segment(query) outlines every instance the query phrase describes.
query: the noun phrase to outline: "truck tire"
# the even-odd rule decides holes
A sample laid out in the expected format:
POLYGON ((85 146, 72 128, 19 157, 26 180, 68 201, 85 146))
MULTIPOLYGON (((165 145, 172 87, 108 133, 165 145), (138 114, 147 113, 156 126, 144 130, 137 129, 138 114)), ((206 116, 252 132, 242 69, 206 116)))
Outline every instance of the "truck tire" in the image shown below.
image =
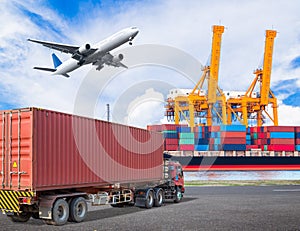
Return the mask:
POLYGON ((148 194, 145 201, 145 207, 148 209, 152 208, 154 204, 154 195, 153 190, 149 190, 148 194))
POLYGON ((178 187, 176 189, 174 203, 179 203, 182 199, 182 194, 181 189, 182 188, 178 187))
POLYGON ((9 215, 8 217, 14 222, 26 222, 30 219, 31 215, 31 213, 29 212, 23 212, 19 214, 9 215))
POLYGON ((38 219, 39 219, 39 213, 37 212, 33 212, 31 216, 33 217, 31 218, 38 219))
POLYGON ((58 199, 54 204, 53 208, 52 209, 52 220, 46 220, 44 221, 48 224, 58 225, 57 226, 63 225, 68 221, 69 215, 69 206, 67 202, 63 199, 58 199))
POLYGON ((154 206, 157 207, 161 207, 163 203, 163 191, 164 190, 160 189, 156 192, 156 197, 154 201, 154 206))
POLYGON ((86 200, 82 197, 77 197, 73 199, 72 198, 70 205, 70 209, 69 220, 75 222, 81 222, 85 219, 87 214, 87 209, 88 211, 86 200))

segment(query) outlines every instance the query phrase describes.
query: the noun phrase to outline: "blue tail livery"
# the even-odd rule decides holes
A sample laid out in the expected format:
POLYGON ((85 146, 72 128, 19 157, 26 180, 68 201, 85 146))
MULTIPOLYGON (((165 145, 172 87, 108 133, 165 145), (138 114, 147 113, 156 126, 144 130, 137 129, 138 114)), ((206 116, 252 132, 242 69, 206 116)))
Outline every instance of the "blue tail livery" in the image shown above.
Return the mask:
POLYGON ((62 64, 62 61, 53 53, 52 52, 53 65, 54 63, 54 68, 56 68, 62 64))

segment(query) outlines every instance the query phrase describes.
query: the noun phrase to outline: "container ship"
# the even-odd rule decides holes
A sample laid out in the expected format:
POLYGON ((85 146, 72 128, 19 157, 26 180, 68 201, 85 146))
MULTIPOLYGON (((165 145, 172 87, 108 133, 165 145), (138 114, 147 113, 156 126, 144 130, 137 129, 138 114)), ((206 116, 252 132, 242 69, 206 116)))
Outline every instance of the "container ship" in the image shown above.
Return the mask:
POLYGON ((165 124, 161 125, 148 125, 147 129, 151 131, 162 132, 164 139, 164 147, 166 155, 170 155, 171 159, 179 161, 182 165, 184 171, 213 171, 268 170, 300 170, 300 127, 288 126, 281 126, 247 127, 244 125, 234 125, 204 126, 194 127, 193 131, 186 125, 165 124))
MULTIPOLYGON (((212 29, 213 33, 210 63, 202 68, 202 75, 193 89, 171 89, 167 97, 165 107, 165 115, 168 121, 175 124, 149 125, 148 130, 160 132, 164 135, 164 146, 166 154, 182 163, 184 171, 215 170, 300 170, 300 158, 298 153, 300 149, 300 127, 290 126, 279 126, 277 98, 270 88, 274 41, 277 33, 275 30, 266 30, 263 66, 257 68, 254 72, 254 79, 246 91, 224 91, 218 85, 222 35, 224 31, 224 26, 214 25, 212 29), (269 124, 273 126, 263 126, 269 124)), ((240 83, 234 83, 237 87, 240 83)))

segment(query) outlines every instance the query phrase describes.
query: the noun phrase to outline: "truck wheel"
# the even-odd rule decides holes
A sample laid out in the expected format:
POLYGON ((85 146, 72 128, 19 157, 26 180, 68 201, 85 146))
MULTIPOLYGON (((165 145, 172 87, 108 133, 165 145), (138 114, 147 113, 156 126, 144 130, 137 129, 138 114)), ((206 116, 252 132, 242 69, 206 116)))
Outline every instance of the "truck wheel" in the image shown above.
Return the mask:
POLYGON ((152 190, 151 189, 148 193, 148 195, 145 202, 145 207, 148 209, 152 208, 154 203, 154 195, 152 190))
POLYGON ((23 212, 19 214, 9 215, 8 217, 14 222, 26 222, 30 219, 31 215, 31 213, 29 212, 23 212))
POLYGON ((154 201, 154 206, 157 207, 161 207, 163 203, 163 192, 160 188, 157 193, 156 191, 156 199, 154 201))
POLYGON ((69 220, 75 222, 81 222, 86 218, 87 212, 87 205, 86 200, 82 197, 77 197, 73 199, 72 200, 70 204, 70 215, 69 220))
POLYGON ((182 199, 182 195, 181 188, 177 187, 179 188, 176 189, 174 202, 177 203, 179 203, 182 199))
POLYGON ((60 225, 64 225, 67 221, 69 217, 69 206, 67 202, 63 199, 58 199, 54 204, 52 211, 52 220, 46 220, 47 225, 48 224, 51 224, 59 226, 60 225))
POLYGON ((39 213, 37 212, 33 212, 32 214, 32 218, 37 219, 39 219, 39 213))

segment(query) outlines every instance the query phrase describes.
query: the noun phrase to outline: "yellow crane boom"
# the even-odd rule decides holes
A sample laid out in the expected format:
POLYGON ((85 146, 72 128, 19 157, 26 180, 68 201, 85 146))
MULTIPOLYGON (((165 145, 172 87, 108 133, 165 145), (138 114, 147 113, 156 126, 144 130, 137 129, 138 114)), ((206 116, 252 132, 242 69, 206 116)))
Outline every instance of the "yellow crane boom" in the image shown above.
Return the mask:
POLYGON ((266 30, 266 36, 265 43, 264 56, 263 69, 258 69, 254 71, 255 77, 249 88, 243 96, 236 98, 229 98, 227 101, 227 121, 230 125, 232 121, 232 112, 240 122, 248 127, 248 118, 254 115, 256 116, 257 126, 262 126, 264 118, 263 116, 263 112, 273 123, 276 127, 278 124, 277 100, 270 88, 272 63, 274 40, 277 32, 273 30, 266 30), (259 94, 256 96, 253 95, 255 88, 258 83, 260 84, 259 94), (269 114, 267 110, 266 110, 268 105, 271 105, 273 109, 273 116, 269 114))
POLYGON ((267 30, 266 33, 265 47, 264 56, 263 70, 262 75, 261 94, 261 105, 268 105, 269 101, 270 83, 271 78, 272 62, 273 51, 274 43, 274 39, 276 36, 276 31, 272 30, 267 30))
POLYGON ((220 61, 221 43, 222 35, 224 32, 224 26, 216 25, 214 25, 213 28, 212 50, 211 52, 210 73, 208 84, 208 103, 211 104, 215 103, 217 99, 217 93, 218 81, 219 69, 220 61))

